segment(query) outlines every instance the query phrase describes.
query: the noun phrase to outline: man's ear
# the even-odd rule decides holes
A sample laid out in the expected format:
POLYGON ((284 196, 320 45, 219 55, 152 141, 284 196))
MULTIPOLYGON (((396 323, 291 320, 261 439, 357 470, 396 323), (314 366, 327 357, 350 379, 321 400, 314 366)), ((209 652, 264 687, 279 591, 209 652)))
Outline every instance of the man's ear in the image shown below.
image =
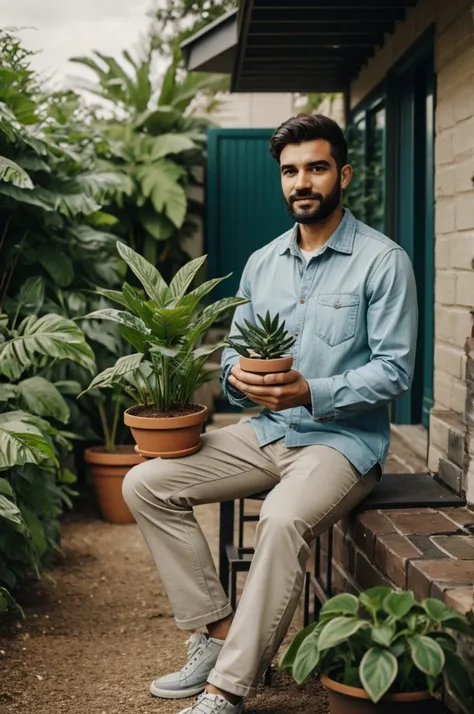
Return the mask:
POLYGON ((341 187, 343 190, 347 188, 351 181, 353 174, 353 170, 351 165, 347 164, 348 165, 343 166, 341 170, 341 187))

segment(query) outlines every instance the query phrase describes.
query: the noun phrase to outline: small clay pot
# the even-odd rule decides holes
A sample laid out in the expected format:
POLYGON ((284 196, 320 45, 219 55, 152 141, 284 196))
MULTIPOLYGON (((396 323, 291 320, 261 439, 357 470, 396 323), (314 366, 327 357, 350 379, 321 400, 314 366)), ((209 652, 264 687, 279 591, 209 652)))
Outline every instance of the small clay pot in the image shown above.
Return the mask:
POLYGON ((140 455, 135 452, 134 447, 130 446, 119 446, 112 452, 107 451, 104 446, 97 446, 86 449, 84 455, 85 460, 88 465, 92 478, 97 500, 104 520, 111 523, 121 524, 134 523, 135 520, 122 496, 122 485, 124 477, 133 466, 145 461, 140 455))
POLYGON ((240 358, 240 367, 243 371, 256 373, 259 374, 269 374, 289 371, 291 369, 293 362, 293 355, 289 355, 275 359, 268 359, 250 358, 242 356, 240 358))
POLYGON ((439 713, 438 703, 428 691, 408 693, 391 694, 384 696, 376 705, 363 689, 352 687, 337 682, 322 674, 320 680, 327 691, 328 695, 331 714, 434 714, 439 713))
POLYGON ((207 418, 208 410, 207 406, 201 406, 200 411, 176 417, 142 417, 138 415, 130 414, 130 410, 126 410, 124 414, 124 423, 129 426, 136 443, 135 451, 146 458, 179 458, 195 453, 201 448, 201 440, 202 426, 207 418))

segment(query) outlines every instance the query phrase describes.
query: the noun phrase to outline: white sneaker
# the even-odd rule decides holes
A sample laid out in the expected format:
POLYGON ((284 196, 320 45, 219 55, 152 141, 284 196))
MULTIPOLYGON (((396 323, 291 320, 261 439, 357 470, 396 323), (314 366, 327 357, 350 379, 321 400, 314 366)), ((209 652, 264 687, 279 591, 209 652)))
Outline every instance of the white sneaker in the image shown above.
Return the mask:
POLYGON ((173 699, 192 697, 197 695, 204 691, 209 674, 214 667, 225 641, 208 637, 203 634, 195 633, 186 641, 188 660, 181 670, 162 677, 153 681, 150 688, 151 694, 157 697, 173 699))
POLYGON ((220 695, 203 693, 199 696, 197 700, 192 706, 181 711, 179 714, 242 714, 244 705, 243 700, 238 704, 234 705, 220 695))

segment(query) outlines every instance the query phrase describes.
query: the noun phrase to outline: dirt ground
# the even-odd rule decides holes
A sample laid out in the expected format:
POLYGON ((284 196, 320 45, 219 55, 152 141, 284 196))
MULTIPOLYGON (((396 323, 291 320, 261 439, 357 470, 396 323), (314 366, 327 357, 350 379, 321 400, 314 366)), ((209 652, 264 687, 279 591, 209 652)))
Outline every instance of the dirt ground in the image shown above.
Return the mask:
MULTIPOLYGON (((175 714, 192 700, 157 700, 149 694, 149 684, 153 678, 180 668, 184 662, 186 633, 176 629, 165 593, 143 540, 136 525, 117 526, 102 522, 93 508, 82 506, 64 520, 62 553, 57 556, 41 582, 32 582, 23 591, 22 602, 27 620, 0 624, 0 714, 175 714)), ((328 714, 325 694, 315 680, 298 687, 288 676, 276 670, 271 687, 260 687, 257 697, 247 700, 246 712, 265 714, 328 714)), ((206 506, 197 510, 200 522, 214 549, 217 542, 218 510, 216 506, 206 506)))

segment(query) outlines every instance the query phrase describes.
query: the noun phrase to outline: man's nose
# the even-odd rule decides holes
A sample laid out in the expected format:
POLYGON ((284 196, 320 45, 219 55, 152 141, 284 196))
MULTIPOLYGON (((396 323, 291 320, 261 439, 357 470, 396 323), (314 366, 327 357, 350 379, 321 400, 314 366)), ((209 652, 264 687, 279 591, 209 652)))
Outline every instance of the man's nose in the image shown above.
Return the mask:
POLYGON ((306 189, 311 189, 312 184, 311 183, 311 179, 309 175, 306 171, 299 171, 296 177, 295 188, 294 186, 295 191, 300 191, 306 189))

